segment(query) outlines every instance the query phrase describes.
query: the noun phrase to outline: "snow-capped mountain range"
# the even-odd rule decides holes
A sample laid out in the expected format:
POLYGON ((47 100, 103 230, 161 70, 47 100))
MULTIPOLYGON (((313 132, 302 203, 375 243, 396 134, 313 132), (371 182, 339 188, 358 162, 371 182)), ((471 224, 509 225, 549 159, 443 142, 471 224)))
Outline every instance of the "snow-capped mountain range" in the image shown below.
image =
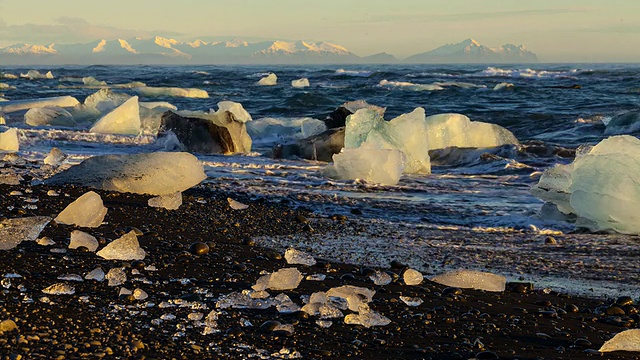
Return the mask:
MULTIPOLYGON (((383 53, 365 57, 361 57, 349 51, 345 47, 327 42, 283 41, 272 41, 250 42, 239 39, 217 42, 209 42, 198 40, 187 42, 157 36, 149 39, 133 38, 135 39, 99 40, 83 44, 59 44, 41 45, 17 44, 0 49, 0 65, 65 64, 308 64, 331 63, 339 64, 358 63, 395 63, 400 61, 391 55, 383 53)), ((434 63, 521 62, 537 62, 537 56, 522 46, 505 45, 497 49, 491 49, 478 43, 474 40, 469 39, 460 43, 447 45, 428 52, 409 57, 404 62, 419 63, 434 63)))

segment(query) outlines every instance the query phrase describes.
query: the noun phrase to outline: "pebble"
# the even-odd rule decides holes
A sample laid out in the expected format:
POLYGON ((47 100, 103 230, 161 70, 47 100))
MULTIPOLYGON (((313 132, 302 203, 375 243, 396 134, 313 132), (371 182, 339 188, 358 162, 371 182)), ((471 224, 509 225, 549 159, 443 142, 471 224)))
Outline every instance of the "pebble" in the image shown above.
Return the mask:
POLYGON ((614 316, 624 316, 626 315, 625 311, 621 308, 617 306, 614 305, 609 307, 605 310, 605 314, 607 315, 614 316))
POLYGON ((549 236, 545 238, 545 244, 550 245, 555 245, 557 244, 557 240, 553 237, 549 236))
POLYGON ((193 254, 198 255, 203 255, 208 254, 210 250, 209 246, 205 243, 201 242, 197 242, 193 244, 189 247, 189 251, 193 254))
POLYGON ((493 352, 491 351, 484 351, 477 353, 476 356, 475 356, 477 360, 488 360, 499 359, 499 356, 493 352))
POLYGON ((629 305, 633 305, 634 303, 634 299, 629 296, 621 296, 616 300, 615 305, 622 306, 629 305))

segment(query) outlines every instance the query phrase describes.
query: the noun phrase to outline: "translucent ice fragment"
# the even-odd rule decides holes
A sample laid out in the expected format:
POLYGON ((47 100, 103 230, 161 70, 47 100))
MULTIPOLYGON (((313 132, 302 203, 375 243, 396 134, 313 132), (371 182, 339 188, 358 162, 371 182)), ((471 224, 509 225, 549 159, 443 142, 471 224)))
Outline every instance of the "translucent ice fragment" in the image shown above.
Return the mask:
POLYGON ((147 204, 151 207, 162 208, 169 210, 177 210, 182 204, 182 192, 176 192, 172 194, 163 195, 149 199, 147 204))
POLYGON ((420 272, 413 269, 408 269, 404 272, 403 277, 405 284, 410 285, 417 285, 421 284, 423 280, 423 276, 420 272))
POLYGON ((105 274, 102 268, 98 267, 86 274, 84 278, 87 280, 95 280, 99 282, 104 281, 105 279, 105 274))
POLYGON ((139 94, 146 97, 173 97, 196 98, 209 98, 208 94, 205 90, 193 88, 162 87, 140 87, 136 89, 139 94))
POLYGON ((51 220, 51 218, 42 216, 36 217, 27 217, 23 218, 7 219, 0 221, 0 250, 7 250, 15 248, 19 244, 24 241, 35 241, 46 226, 51 220))
POLYGON ((51 295, 70 295, 75 293, 75 289, 73 286, 63 283, 56 283, 42 290, 43 293, 51 295))
POLYGON ((98 249, 99 244, 96 238, 87 233, 78 230, 74 230, 71 234, 69 248, 72 249, 76 249, 80 247, 86 247, 90 252, 94 252, 98 249))
POLYGON ((286 269, 281 269, 273 273, 265 275, 258 279, 256 283, 252 288, 256 291, 267 290, 265 289, 278 290, 289 290, 297 288, 303 278, 302 274, 295 268, 284 268, 286 269))
POLYGON ((376 291, 365 288, 349 285, 345 285, 337 288, 333 288, 327 291, 327 296, 332 297, 336 297, 346 299, 348 304, 348 308, 352 311, 358 311, 360 305, 365 304, 371 302, 376 291))
POLYGON ((101 118, 91 127, 90 132, 108 134, 125 134, 136 135, 140 133, 141 129, 141 124, 139 107, 138 102, 138 97, 134 96, 101 118))
POLYGON ((429 150, 442 149, 449 147, 470 148, 480 148, 495 147, 507 144, 519 144, 517 138, 508 130, 500 126, 495 124, 472 121, 466 116, 459 114, 450 113, 444 114, 433 115, 426 118, 426 124, 428 131, 428 146, 429 150))
POLYGON ((296 88, 300 88, 309 87, 310 85, 309 80, 306 78, 299 78, 301 79, 292 80, 291 85, 292 87, 296 88))
POLYGON ((107 208, 103 204, 101 197, 96 193, 91 191, 84 194, 66 207, 55 219, 55 223, 73 225, 84 227, 97 227, 101 225, 107 212, 107 208))
POLYGON ((123 285, 127 280, 127 278, 126 274, 122 268, 111 268, 105 277, 108 281, 108 286, 112 287, 117 286, 123 285))
POLYGON ((316 260, 310 255, 304 252, 297 250, 293 248, 288 248, 285 252, 284 256, 288 264, 298 264, 303 265, 312 266, 316 264, 316 260))
POLYGON ((447 286, 463 288, 470 288, 480 290, 495 292, 501 292, 505 290, 506 278, 503 276, 490 273, 471 270, 456 270, 430 278, 431 281, 447 286))
POLYGON ((19 144, 18 133, 16 128, 11 128, 6 131, 1 133, 0 134, 0 151, 13 152, 17 152, 19 149, 19 144))
POLYGON ((368 277, 375 283, 373 284, 381 286, 383 285, 387 285, 392 282, 392 277, 388 274, 387 273, 382 271, 377 270, 368 277))
POLYGON ((59 149, 54 147, 45 158, 44 160, 44 164, 54 166, 59 166, 63 163, 67 156, 59 149))
POLYGON ((60 107, 40 107, 38 108, 33 108, 27 111, 24 116, 25 123, 32 126, 58 126, 73 127, 77 125, 70 112, 60 107))
POLYGON ((405 168, 404 163, 404 157, 401 151, 389 149, 377 149, 364 146, 359 148, 343 148, 339 154, 333 155, 333 164, 327 165, 323 171, 323 174, 328 177, 341 180, 349 180, 362 179, 368 182, 386 185, 396 185, 399 181, 402 174, 405 168))
POLYGON ((617 334, 611 339, 604 343, 598 352, 628 351, 640 352, 640 329, 632 329, 623 331, 617 334))
POLYGON ((227 198, 227 200, 231 209, 236 210, 244 210, 248 208, 249 206, 240 202, 237 201, 230 198, 227 198))
POLYGON ((362 303, 358 310, 358 314, 350 314, 345 317, 344 321, 346 324, 357 325, 361 325, 367 328, 374 326, 384 326, 389 324, 391 320, 380 314, 370 309, 368 305, 362 303))
POLYGON ((146 255, 145 251, 140 246, 135 231, 130 231, 130 232, 113 241, 97 252, 97 255, 108 260, 143 260, 146 255))
POLYGON ((257 83, 257 85, 266 86, 273 86, 277 84, 277 78, 276 74, 272 73, 271 73, 266 76, 260 79, 257 83))

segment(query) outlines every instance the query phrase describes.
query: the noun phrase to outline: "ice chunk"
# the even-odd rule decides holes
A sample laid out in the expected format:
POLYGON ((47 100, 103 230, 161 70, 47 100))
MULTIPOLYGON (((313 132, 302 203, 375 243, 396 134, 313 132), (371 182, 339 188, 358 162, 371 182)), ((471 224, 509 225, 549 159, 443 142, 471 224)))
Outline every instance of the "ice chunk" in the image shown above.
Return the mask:
POLYGON ((598 352, 628 351, 640 352, 640 329, 632 329, 623 331, 617 334, 611 339, 604 343, 598 352))
POLYGON ((417 285, 421 284, 423 280, 423 276, 420 272, 413 269, 408 269, 404 272, 403 277, 404 281, 406 285, 417 285))
POLYGON ((350 314, 345 317, 344 321, 346 324, 357 325, 361 325, 367 328, 374 326, 384 326, 390 324, 391 320, 380 314, 370 309, 368 305, 364 304, 360 304, 358 311, 358 314, 350 314))
POLYGON ((606 125, 605 135, 609 135, 624 134, 634 133, 640 130, 640 110, 634 110, 613 116, 606 125))
POLYGON ((25 123, 32 126, 61 126, 72 127, 76 126, 76 122, 74 120, 72 115, 66 110, 60 107, 43 107, 39 108, 33 108, 27 111, 24 116, 25 123))
POLYGON ((87 280, 95 280, 99 282, 104 281, 105 279, 105 274, 102 268, 98 267, 86 274, 84 278, 87 280))
POLYGON ((389 185, 397 185, 404 170, 404 157, 402 152, 398 150, 386 149, 377 149, 366 146, 358 148, 344 148, 342 152, 333 156, 333 163, 326 166, 323 171, 323 174, 328 177, 341 180, 348 180, 363 179, 368 182, 389 185))
MULTIPOLYGON (((296 140, 305 138, 319 134, 326 131, 327 127, 323 121, 311 118, 262 118, 247 124, 247 130, 252 139, 261 143, 271 144, 280 142, 283 140, 296 140)), ((343 148, 341 143, 340 148, 343 148)))
POLYGON ((19 174, 15 173, 3 173, 1 174, 0 175, 0 184, 15 185, 19 185, 21 181, 25 180, 19 174))
POLYGON ((101 197, 96 193, 91 191, 84 194, 66 207, 55 219, 55 222, 61 224, 74 225, 84 227, 97 227, 101 225, 107 212, 107 208, 103 204, 101 197))
POLYGON ((162 208, 169 210, 177 210, 182 204, 182 192, 176 192, 172 194, 163 195, 149 199, 147 204, 151 207, 162 208))
POLYGON ((11 79, 18 79, 18 75, 17 77, 15 74, 0 72, 0 78, 11 79))
POLYGON ((393 149, 401 151, 405 157, 405 173, 416 174, 427 174, 431 172, 429 153, 428 155, 429 146, 427 142, 427 129, 424 109, 416 108, 412 113, 402 115, 390 121, 385 121, 379 113, 372 109, 361 109, 347 118, 345 133, 345 148, 357 148, 366 142, 379 149, 393 149))
POLYGON ((0 250, 7 250, 12 249, 24 241, 35 241, 46 226, 51 220, 51 218, 43 216, 36 217, 27 217, 23 218, 7 219, 0 221, 0 250))
POLYGON ((75 289, 73 286, 63 283, 56 283, 42 290, 43 293, 51 295, 71 295, 75 293, 75 289))
POLYGON ((435 91, 444 90, 443 86, 436 84, 418 84, 409 82, 393 81, 389 81, 384 79, 379 82, 379 86, 393 89, 397 89, 413 91, 435 91))
POLYGON ((0 134, 0 151, 13 152, 17 152, 19 149, 19 144, 18 133, 16 128, 11 128, 6 131, 1 133, 0 134))
POLYGON ((111 287, 123 285, 127 280, 127 277, 125 271, 121 268, 111 268, 105 277, 108 281, 108 286, 111 287))
POLYGON ((392 280, 391 276, 385 272, 384 272, 377 270, 368 277, 375 283, 373 284, 381 286, 384 285, 388 285, 392 280))
POLYGON ((94 77, 88 76, 90 77, 86 77, 82 78, 82 81, 84 85, 91 86, 105 86, 108 84, 104 81, 100 81, 94 78, 94 77))
POLYGON ((162 101, 157 101, 159 102, 139 102, 140 107, 143 108, 150 110, 156 109, 165 110, 171 110, 176 111, 177 107, 171 103, 162 101))
POLYGON ((316 264, 316 260, 310 255, 302 251, 297 250, 293 248, 288 248, 285 252, 284 256, 288 264, 299 264, 303 265, 312 266, 316 264))
POLYGON ((82 277, 80 275, 76 274, 66 274, 64 275, 58 276, 57 280, 71 281, 82 282, 84 281, 82 277))
POLYGON ((447 286, 463 288, 470 288, 480 290, 495 292, 501 292, 505 290, 506 282, 506 278, 503 276, 490 273, 471 270, 456 270, 430 278, 431 281, 447 286))
POLYGON ((252 292, 248 290, 245 290, 241 292, 233 292, 229 294, 220 296, 216 304, 216 308, 222 309, 231 308, 267 309, 273 305, 273 299, 260 299, 252 298, 251 295, 252 292))
POLYGON ((309 80, 306 78, 299 78, 301 79, 292 80, 291 85, 292 87, 296 88, 300 88, 309 87, 310 85, 309 80))
POLYGON ((59 97, 21 100, 14 100, 0 103, 0 111, 7 113, 41 107, 73 107, 79 104, 78 100, 70 96, 63 96, 59 97))
MULTIPOLYGON (((228 101, 222 101, 217 104, 219 109, 213 114, 221 114, 225 112, 225 111, 230 113, 234 115, 234 120, 240 122, 245 123, 252 120, 251 115, 243 108, 242 104, 236 102, 228 101)), ((212 112, 210 109, 210 113, 212 112)))
POLYGON ((547 169, 541 176, 538 183, 531 188, 531 193, 535 196, 556 205, 558 210, 564 214, 570 214, 574 211, 570 204, 570 190, 572 181, 571 174, 573 168, 571 164, 567 165, 559 164, 547 169))
POLYGON ((20 77, 22 78, 26 78, 31 80, 42 79, 54 79, 54 76, 51 71, 49 71, 45 74, 43 74, 36 70, 29 70, 26 74, 22 74, 21 72, 20 77))
POLYGON ((202 165, 196 157, 187 153, 177 153, 157 152, 146 154, 112 155, 96 156, 85 160, 81 163, 53 176, 44 182, 50 184, 76 184, 101 189, 122 192, 128 192, 140 194, 163 195, 181 192, 199 183, 206 178, 202 165))
POLYGON ((276 74, 272 73, 269 73, 268 75, 260 79, 257 83, 257 85, 266 86, 273 86, 277 84, 277 78, 276 74))
POLYGON ((426 118, 426 122, 428 131, 428 142, 429 150, 442 149, 449 147, 472 148, 478 148, 495 147, 507 144, 519 144, 517 138, 508 130, 498 125, 494 124, 472 121, 464 115, 451 113, 445 114, 432 115, 426 118))
POLYGON ((281 313, 292 313, 300 310, 300 307, 296 304, 285 294, 280 294, 274 298, 274 303, 278 312, 281 313))
POLYGON ((85 108, 89 109, 94 110, 98 113, 108 112, 120 106, 132 97, 130 95, 114 92, 109 89, 102 89, 91 95, 86 98, 83 104, 85 108))
POLYGON ((209 98, 208 94, 205 90, 193 88, 160 87, 139 87, 135 89, 141 96, 150 97, 173 97, 196 98, 209 98))
POLYGON ((236 210, 244 210, 250 207, 247 205, 230 198, 227 198, 227 202, 228 202, 231 209, 236 210))
POLYGON ((44 160, 44 164, 54 166, 59 166, 63 163, 67 156, 59 149, 54 147, 45 158, 44 160))
POLYGON ((0 83, 0 90, 12 90, 16 88, 5 83, 0 83))
POLYGON ((103 117, 94 124, 90 130, 90 132, 96 133, 115 134, 127 134, 136 135, 140 133, 141 129, 141 122, 138 101, 138 97, 136 96, 131 98, 121 105, 103 117))
POLYGON ((98 249, 99 244, 96 238, 87 233, 78 230, 74 230, 71 234, 69 248, 72 249, 76 249, 80 247, 86 247, 90 252, 94 252, 98 249))
POLYGON ((496 91, 514 90, 514 84, 510 83, 503 82, 494 86, 493 90, 496 91))
POLYGON ((329 297, 336 297, 341 298, 346 300, 348 305, 349 310, 358 312, 360 305, 370 303, 376 291, 365 288, 350 285, 346 285, 336 288, 332 288, 325 293, 329 297))
POLYGON ((274 290, 289 290, 297 288, 303 278, 302 274, 295 268, 284 268, 270 274, 265 275, 258 279, 256 283, 252 288, 256 291, 260 291, 269 289, 274 290))
POLYGON ((148 298, 148 295, 144 290, 137 288, 133 290, 133 298, 136 300, 144 300, 148 298))
POLYGON ((106 245, 104 248, 97 252, 97 255, 107 260, 143 260, 146 255, 145 251, 140 246, 135 231, 130 231, 130 232, 106 245))
POLYGON ((415 297, 399 296, 400 300, 408 306, 412 306, 413 307, 421 305, 424 301, 420 298, 419 297, 415 297))

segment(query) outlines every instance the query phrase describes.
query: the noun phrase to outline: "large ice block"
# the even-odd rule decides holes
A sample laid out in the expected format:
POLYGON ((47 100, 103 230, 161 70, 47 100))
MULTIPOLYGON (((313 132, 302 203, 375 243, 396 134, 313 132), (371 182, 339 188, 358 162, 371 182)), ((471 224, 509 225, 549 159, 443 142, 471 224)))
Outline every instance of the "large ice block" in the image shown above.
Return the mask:
POLYGON ((140 133, 141 129, 141 124, 139 107, 138 102, 138 97, 134 96, 121 105, 104 116, 91 127, 90 132, 96 133, 113 134, 125 134, 136 135, 140 133))
POLYGON ((79 104, 78 100, 70 96, 62 96, 60 97, 43 98, 33 99, 8 101, 0 103, 0 111, 7 113, 41 107, 48 107, 52 106, 63 107, 73 107, 79 104))
POLYGON ((368 182, 386 185, 397 185, 404 170, 404 156, 401 151, 392 149, 378 149, 370 147, 366 145, 359 148, 343 148, 342 152, 333 156, 333 164, 327 165, 323 171, 323 175, 340 180, 349 180, 362 179, 368 182))
POLYGON ((431 171, 429 154, 428 153, 429 147, 427 139, 427 129, 424 109, 418 108, 410 113, 402 115, 390 121, 385 121, 378 111, 366 108, 357 111, 346 119, 345 142, 345 148, 358 148, 365 142, 378 149, 393 149, 401 151, 405 157, 405 165, 404 172, 414 174, 427 174, 431 171))
POLYGON ((233 114, 234 120, 240 122, 245 123, 252 120, 251 116, 244 108, 241 103, 230 101, 222 101, 218 103, 218 111, 214 112, 210 109, 210 113, 215 113, 215 114, 227 112, 233 114))
POLYGON ((193 88, 162 87, 139 87, 135 89, 139 95, 147 97, 173 97, 196 98, 209 98, 208 94, 205 90, 193 88))
POLYGON ((68 184, 75 184, 100 189, 113 191, 155 195, 165 195, 183 191, 196 185, 206 178, 201 162, 194 156, 188 153, 180 152, 155 152, 157 153, 118 155, 110 155, 96 156, 85 160, 81 163, 53 176, 44 182, 55 185, 68 184))
POLYGON ((107 212, 107 208, 104 206, 100 195, 92 191, 91 191, 84 194, 66 207, 55 219, 55 223, 73 225, 84 227, 97 227, 101 225, 107 212))
POLYGON ((44 107, 40 108, 33 108, 27 111, 24 116, 25 124, 33 126, 59 126, 74 127, 76 124, 71 113, 68 111, 60 107, 44 107))
POLYGON ((272 86, 277 84, 277 78, 276 74, 272 73, 271 73, 266 76, 260 79, 257 83, 257 85, 266 86, 272 86))
POLYGON ((16 128, 11 128, 6 131, 1 133, 0 134, 0 152, 17 152, 19 149, 19 144, 18 133, 16 128))
POLYGON ((481 148, 494 147, 509 144, 519 144, 517 138, 508 130, 500 126, 495 124, 472 121, 466 116, 459 114, 450 113, 427 116, 426 121, 428 132, 428 140, 429 150, 442 149, 449 147, 472 148, 481 148))

